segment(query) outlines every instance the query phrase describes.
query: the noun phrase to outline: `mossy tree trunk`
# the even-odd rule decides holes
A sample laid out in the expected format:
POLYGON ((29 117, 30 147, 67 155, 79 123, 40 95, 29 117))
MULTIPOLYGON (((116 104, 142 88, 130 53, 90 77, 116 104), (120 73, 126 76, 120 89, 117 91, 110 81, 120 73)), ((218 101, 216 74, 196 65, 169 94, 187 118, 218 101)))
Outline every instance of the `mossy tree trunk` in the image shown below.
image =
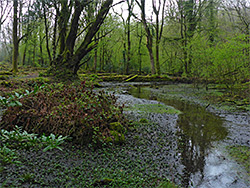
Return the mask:
MULTIPOLYGON (((76 40, 78 36, 79 24, 79 20, 82 13, 85 8, 89 2, 85 2, 79 0, 75 0, 72 4, 74 11, 71 21, 69 29, 66 26, 70 19, 68 15, 64 16, 60 16, 59 21, 60 50, 59 54, 53 63, 54 73, 57 77, 67 77, 65 78, 73 77, 77 77, 77 73, 79 69, 85 62, 82 62, 83 58, 92 50, 96 47, 96 43, 94 43, 94 38, 96 34, 99 30, 106 17, 111 6, 114 0, 107 0, 103 2, 101 7, 98 13, 93 21, 89 23, 86 29, 82 42, 78 43, 77 48, 76 47, 76 40)), ((70 5, 65 4, 63 0, 62 0, 62 4, 61 13, 66 10, 66 12, 70 10, 70 5)))

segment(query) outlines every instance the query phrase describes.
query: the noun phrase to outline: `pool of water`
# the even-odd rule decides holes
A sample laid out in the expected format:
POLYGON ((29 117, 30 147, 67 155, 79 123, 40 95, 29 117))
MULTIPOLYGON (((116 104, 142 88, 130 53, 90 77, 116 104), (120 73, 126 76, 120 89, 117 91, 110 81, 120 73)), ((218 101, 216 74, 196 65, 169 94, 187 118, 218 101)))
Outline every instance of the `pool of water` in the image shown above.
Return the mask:
MULTIPOLYGON (((181 184, 186 187, 217 187, 215 188, 224 187, 250 187, 249 178, 243 169, 235 162, 231 160, 226 151, 226 146, 233 143, 235 139, 239 135, 232 131, 241 127, 246 134, 244 139, 245 145, 248 145, 249 131, 246 132, 248 125, 244 124, 238 125, 232 121, 228 121, 228 115, 217 114, 208 111, 206 107, 198 104, 188 102, 187 100, 182 100, 178 98, 169 97, 169 93, 174 90, 168 90, 169 86, 161 86, 156 89, 154 88, 142 86, 134 86, 128 90, 128 93, 134 97, 146 100, 159 102, 173 107, 182 112, 178 117, 177 121, 174 122, 178 130, 174 133, 178 139, 176 142, 178 150, 176 152, 175 156, 179 156, 180 160, 180 164, 179 164, 181 171, 181 184)), ((185 95, 185 92, 193 92, 186 89, 182 91, 178 88, 182 95, 185 95)), ((153 121, 158 121, 154 117, 153 121)), ((162 123, 161 119, 158 123, 162 123)), ((171 122, 171 119, 166 120, 171 122)))

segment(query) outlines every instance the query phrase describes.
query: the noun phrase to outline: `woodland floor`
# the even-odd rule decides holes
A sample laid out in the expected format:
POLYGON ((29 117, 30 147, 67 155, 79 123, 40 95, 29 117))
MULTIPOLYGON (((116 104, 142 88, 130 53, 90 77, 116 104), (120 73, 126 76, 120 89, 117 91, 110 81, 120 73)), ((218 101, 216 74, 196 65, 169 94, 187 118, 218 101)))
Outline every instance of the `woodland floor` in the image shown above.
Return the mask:
MULTIPOLYGON (((69 142, 67 142, 61 146, 62 151, 56 149, 44 152, 40 149, 31 147, 27 149, 21 147, 14 149, 17 163, 12 163, 0 166, 0 187, 175 187, 169 180, 180 185, 183 183, 179 174, 178 169, 174 166, 168 166, 170 161, 166 162, 166 160, 171 160, 175 156, 170 156, 168 152, 171 149, 175 149, 175 145, 171 141, 171 129, 163 135, 164 129, 156 124, 145 122, 143 123, 134 123, 134 128, 127 133, 125 143, 121 145, 106 145, 99 149, 93 149, 92 145, 81 147, 73 145, 69 142), (155 140, 155 134, 160 134, 163 141, 155 140), (158 144, 153 150, 150 146, 158 144), (153 163, 152 162, 151 158, 154 158, 153 163)), ((231 148, 232 153, 235 155, 234 158, 244 165, 249 169, 249 165, 244 158, 250 156, 248 146, 243 148, 231 148)), ((169 119, 168 124, 171 128, 171 124, 177 120, 177 115, 173 114, 164 115, 169 119)), ((26 79, 37 77, 37 73, 29 74, 19 78, 26 79)), ((214 96, 208 96, 207 98, 203 96, 203 100, 216 101, 214 96)), ((237 105, 228 105, 223 105, 219 106, 228 109, 229 106, 231 110, 233 106, 237 108, 237 105)), ((248 111, 248 105, 243 109, 248 111)), ((176 160, 179 160, 177 156, 176 160)))

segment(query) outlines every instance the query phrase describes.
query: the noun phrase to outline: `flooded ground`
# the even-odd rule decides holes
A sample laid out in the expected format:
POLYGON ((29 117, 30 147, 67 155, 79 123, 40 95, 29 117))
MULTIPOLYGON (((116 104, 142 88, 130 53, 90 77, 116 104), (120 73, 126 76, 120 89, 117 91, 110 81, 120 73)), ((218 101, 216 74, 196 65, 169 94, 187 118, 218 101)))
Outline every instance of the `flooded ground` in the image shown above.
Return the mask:
POLYGON ((125 103, 125 109, 128 119, 142 121, 136 124, 127 132, 124 144, 106 146, 102 148, 94 149, 91 145, 87 145, 82 148, 66 143, 62 146, 62 150, 53 150, 45 152, 41 149, 35 148, 19 148, 14 151, 17 158, 21 163, 12 163, 0 168, 0 187, 77 187, 95 187, 96 182, 111 181, 111 186, 107 185, 106 187, 129 187, 161 188, 162 182, 164 184, 170 180, 181 187, 210 188, 250 188, 250 170, 236 163, 229 155, 228 146, 243 146, 249 148, 250 129, 249 131, 250 115, 246 113, 230 113, 209 105, 207 101, 200 100, 205 91, 195 90, 189 85, 161 85, 151 86, 149 82, 146 87, 142 87, 140 83, 133 84, 127 83, 126 85, 109 83, 107 90, 116 92, 119 103, 125 103))
MULTIPOLYGON (((138 84, 127 88, 128 93, 122 92, 118 94, 120 102, 131 106, 139 104, 165 104, 166 108, 173 107, 182 113, 178 115, 169 115, 162 113, 143 113, 136 111, 127 111, 128 116, 138 120, 145 117, 153 122, 158 124, 158 129, 154 130, 154 134, 146 138, 151 140, 148 152, 152 152, 157 156, 151 155, 148 156, 155 158, 160 163, 167 163, 162 170, 162 174, 171 169, 172 176, 172 181, 185 187, 217 188, 236 187, 244 188, 250 187, 249 174, 247 174, 248 169, 243 168, 229 157, 227 150, 227 146, 238 145, 250 147, 249 139, 250 137, 250 119, 249 114, 239 113, 230 113, 218 110, 211 105, 206 104, 206 102, 198 99, 197 91, 194 92, 193 88, 187 85, 163 85, 154 87, 144 86, 139 86, 138 84), (168 152, 160 150, 158 142, 164 142, 165 141, 172 144, 168 152)), ((167 146, 161 149, 166 150, 167 146)), ((166 177, 171 179, 171 175, 166 177)))

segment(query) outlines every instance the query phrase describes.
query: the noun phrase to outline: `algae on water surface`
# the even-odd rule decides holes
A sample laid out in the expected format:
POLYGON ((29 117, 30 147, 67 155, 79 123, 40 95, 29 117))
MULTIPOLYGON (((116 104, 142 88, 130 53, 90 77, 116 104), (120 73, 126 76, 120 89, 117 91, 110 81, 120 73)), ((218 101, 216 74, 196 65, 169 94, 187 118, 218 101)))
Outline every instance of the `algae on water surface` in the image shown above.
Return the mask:
POLYGON ((134 104, 134 105, 124 109, 124 110, 129 111, 137 111, 139 113, 155 113, 164 114, 162 113, 171 114, 181 114, 181 111, 178 110, 170 106, 169 106, 162 104, 134 104))

